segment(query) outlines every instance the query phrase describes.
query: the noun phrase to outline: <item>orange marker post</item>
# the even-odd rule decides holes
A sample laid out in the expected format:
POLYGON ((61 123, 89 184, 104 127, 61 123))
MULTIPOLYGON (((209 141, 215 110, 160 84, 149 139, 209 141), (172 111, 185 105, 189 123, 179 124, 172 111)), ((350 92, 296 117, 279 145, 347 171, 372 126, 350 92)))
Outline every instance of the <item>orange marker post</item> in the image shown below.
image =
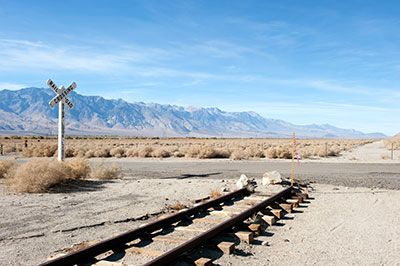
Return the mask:
POLYGON ((291 182, 291 186, 293 186, 294 180, 294 164, 295 148, 295 132, 293 132, 293 143, 292 158, 292 169, 291 182))

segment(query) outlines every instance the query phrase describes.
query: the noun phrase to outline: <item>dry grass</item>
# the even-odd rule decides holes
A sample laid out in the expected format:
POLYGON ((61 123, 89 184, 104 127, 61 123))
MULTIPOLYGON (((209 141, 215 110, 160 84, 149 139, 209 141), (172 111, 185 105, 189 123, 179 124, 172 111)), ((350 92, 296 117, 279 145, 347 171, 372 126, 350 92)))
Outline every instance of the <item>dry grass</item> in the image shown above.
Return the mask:
MULTIPOLYGON (((201 159, 214 158, 229 158, 235 160, 264 158, 275 159, 291 159, 292 153, 292 139, 216 139, 194 138, 168 138, 162 139, 140 138, 81 138, 66 139, 67 148, 66 152, 68 157, 84 157, 88 158, 97 157, 101 158, 110 157, 137 157, 146 158, 151 157, 155 158, 180 157, 201 159)), ((320 139, 297 139, 297 151, 299 156, 304 159, 321 157, 336 156, 343 151, 349 151, 358 146, 373 142, 373 140, 320 139)), ((9 147, 16 147, 17 150, 22 150, 22 155, 26 157, 51 157, 57 155, 57 138, 40 139, 39 143, 37 139, 29 139, 27 148, 24 147, 24 139, 7 138, 0 141, 9 147)))
POLYGON ((6 153, 16 152, 16 150, 17 150, 15 146, 13 146, 7 145, 3 147, 3 152, 6 153))
POLYGON ((71 170, 63 163, 56 161, 39 159, 35 159, 20 166, 14 171, 13 175, 6 179, 6 183, 11 191, 21 193, 25 192, 32 193, 39 193, 48 192, 57 186, 60 185, 69 179, 70 173, 71 170))
POLYGON ((100 241, 93 241, 89 242, 81 242, 83 243, 73 245, 71 248, 68 248, 63 251, 67 252, 69 254, 80 250, 86 248, 95 244, 99 242, 100 241))
POLYGON ((212 189, 210 192, 210 196, 213 200, 214 199, 218 198, 222 196, 222 193, 216 189, 212 189))
POLYGON ((245 158, 246 158, 246 156, 243 150, 244 149, 242 149, 236 148, 238 149, 234 149, 231 153, 230 158, 234 160, 241 160, 245 158))
POLYGON ((181 210, 185 208, 186 208, 186 206, 178 201, 174 204, 172 204, 168 207, 171 209, 177 211, 181 210))
POLYGON ((55 160, 43 159, 34 159, 17 167, 15 163, 10 161, 0 161, 0 177, 5 177, 6 178, 5 182, 11 191, 19 193, 42 193, 55 191, 54 188, 59 188, 64 184, 71 180, 85 179, 89 177, 97 179, 110 179, 119 178, 121 175, 121 170, 116 164, 109 167, 104 166, 104 164, 100 164, 92 170, 87 160, 80 158, 75 158, 65 162, 59 162, 55 160))
POLYGON ((103 161, 102 163, 97 164, 92 170, 90 177, 94 179, 105 180, 113 179, 117 179, 121 177, 121 171, 120 167, 116 164, 114 163, 110 166, 105 166, 103 161))
POLYGON ((65 163, 70 170, 70 178, 73 179, 85 179, 89 177, 91 170, 90 165, 88 161, 82 158, 73 158, 75 159, 65 162, 65 163))
POLYGON ((394 151, 395 150, 400 150, 400 133, 389 139, 385 139, 384 142, 384 146, 385 144, 386 149, 391 150, 393 146, 394 151))
POLYGON ((10 171, 15 168, 16 165, 14 161, 0 161, 0 179, 3 178, 5 178, 9 176, 10 171))

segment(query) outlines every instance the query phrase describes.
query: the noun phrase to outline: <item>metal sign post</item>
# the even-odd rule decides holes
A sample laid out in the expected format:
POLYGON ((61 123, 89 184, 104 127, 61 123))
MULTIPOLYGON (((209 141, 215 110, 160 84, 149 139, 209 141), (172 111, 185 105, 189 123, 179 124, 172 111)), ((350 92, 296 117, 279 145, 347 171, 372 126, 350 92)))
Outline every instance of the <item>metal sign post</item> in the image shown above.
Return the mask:
POLYGON ((76 88, 76 83, 72 82, 66 89, 62 85, 59 89, 50 78, 47 82, 48 86, 57 94, 49 103, 52 108, 59 103, 59 110, 58 133, 58 161, 63 161, 65 157, 65 103, 71 110, 74 107, 70 100, 66 97, 70 92, 76 88))

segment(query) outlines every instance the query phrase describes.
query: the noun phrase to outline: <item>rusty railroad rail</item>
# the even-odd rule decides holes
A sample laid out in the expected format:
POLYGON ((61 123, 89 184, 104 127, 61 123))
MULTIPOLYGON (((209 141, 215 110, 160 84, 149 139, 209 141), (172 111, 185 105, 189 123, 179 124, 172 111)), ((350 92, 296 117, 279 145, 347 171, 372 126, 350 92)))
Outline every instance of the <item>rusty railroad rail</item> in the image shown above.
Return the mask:
MULTIPOLYGON (((124 248, 125 244, 137 239, 147 237, 153 232, 169 227, 176 223, 214 207, 219 206, 221 203, 228 202, 237 197, 243 197, 249 194, 246 188, 243 188, 206 202, 189 209, 181 211, 162 219, 150 223, 138 228, 126 232, 102 241, 85 248, 40 264, 39 266, 68 265, 73 265, 85 262, 99 255, 111 250, 116 250, 120 248, 124 248)), ((220 234, 231 229, 236 225, 241 223, 253 215, 278 202, 282 199, 286 199, 290 197, 294 191, 294 188, 290 186, 273 195, 268 197, 240 213, 228 219, 195 237, 176 247, 171 250, 166 252, 145 264, 146 266, 167 265, 176 260, 184 252, 191 250, 204 244, 208 241, 220 234)))

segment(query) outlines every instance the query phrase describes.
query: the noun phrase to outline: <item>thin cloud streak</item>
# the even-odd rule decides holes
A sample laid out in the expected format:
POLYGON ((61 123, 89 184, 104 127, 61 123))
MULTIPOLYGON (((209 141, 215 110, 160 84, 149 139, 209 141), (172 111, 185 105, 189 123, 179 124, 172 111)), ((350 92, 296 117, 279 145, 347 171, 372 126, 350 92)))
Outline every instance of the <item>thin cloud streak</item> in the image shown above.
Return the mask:
POLYGON ((6 89, 11 90, 19 90, 19 89, 28 87, 27 85, 14 83, 1 82, 0 85, 0 90, 6 89))
POLYGON ((252 110, 260 113, 279 114, 313 115, 318 114, 341 116, 347 115, 351 112, 358 112, 362 113, 369 112, 390 113, 394 111, 400 112, 400 109, 395 110, 391 108, 378 107, 374 106, 359 105, 347 104, 342 104, 326 102, 314 102, 298 103, 276 102, 267 102, 249 103, 241 102, 241 103, 228 104, 220 105, 228 110, 233 110, 248 111, 252 110), (245 106, 241 108, 237 106, 245 106))

